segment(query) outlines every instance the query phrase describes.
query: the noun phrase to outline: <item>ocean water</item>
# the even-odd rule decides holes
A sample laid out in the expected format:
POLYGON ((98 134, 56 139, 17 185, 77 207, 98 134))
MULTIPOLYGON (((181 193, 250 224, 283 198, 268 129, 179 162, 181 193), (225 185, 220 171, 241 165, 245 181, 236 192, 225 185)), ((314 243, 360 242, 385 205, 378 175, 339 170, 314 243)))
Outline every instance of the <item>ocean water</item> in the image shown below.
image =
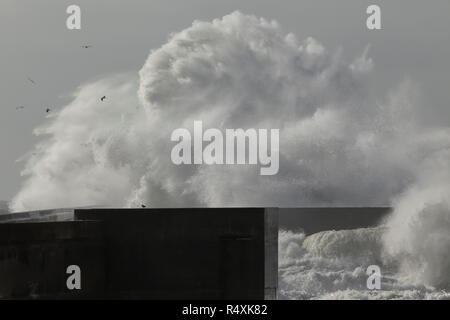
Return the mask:
POLYGON ((404 272, 404 257, 395 258, 385 252, 383 238, 386 232, 386 226, 379 227, 336 231, 325 231, 306 236, 301 232, 281 230, 279 234, 279 299, 450 299, 450 291, 446 288, 427 285, 417 280, 417 274, 404 272), (380 267, 381 273, 381 285, 380 290, 368 290, 367 283, 368 276, 366 270, 369 265, 376 265, 380 267))

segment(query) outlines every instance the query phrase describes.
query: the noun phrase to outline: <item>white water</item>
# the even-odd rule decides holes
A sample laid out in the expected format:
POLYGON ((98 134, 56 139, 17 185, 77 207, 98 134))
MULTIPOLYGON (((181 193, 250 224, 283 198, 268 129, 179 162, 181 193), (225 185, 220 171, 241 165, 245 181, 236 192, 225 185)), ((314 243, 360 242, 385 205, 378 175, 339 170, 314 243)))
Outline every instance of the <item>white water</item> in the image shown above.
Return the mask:
POLYGON ((305 237, 304 234, 290 231, 281 231, 279 237, 279 299, 450 299, 450 291, 411 281, 411 274, 404 274, 401 270, 402 259, 394 259, 385 257, 383 245, 383 235, 386 231, 386 227, 339 231, 325 231, 305 237), (381 269, 381 290, 369 290, 366 285, 367 277, 366 270, 369 265, 378 265, 381 269))
POLYGON ((43 139, 30 154, 23 173, 27 180, 10 205, 14 211, 99 204, 122 207, 136 207, 143 203, 149 207, 204 206, 377 206, 392 203, 395 209, 384 228, 323 233, 305 238, 301 234, 282 233, 280 237, 280 293, 285 298, 436 298, 448 296, 440 291, 449 286, 450 248, 450 177, 450 130, 423 124, 418 117, 417 108, 429 107, 416 104, 418 88, 413 81, 405 81, 381 97, 375 96, 371 81, 374 65, 367 49, 350 62, 345 61, 340 51, 329 51, 314 38, 299 40, 295 35, 285 32, 277 22, 236 12, 211 22, 195 21, 192 26, 172 35, 165 44, 151 52, 138 74, 108 77, 79 87, 71 103, 52 115, 48 122, 35 131, 43 139), (191 128, 194 120, 202 120, 205 126, 218 129, 253 128, 280 129, 280 172, 275 176, 260 176, 254 167, 238 166, 175 166, 170 160, 170 133, 177 128, 191 128), (371 294, 365 290, 365 266, 373 263, 382 265, 384 291, 371 294), (109 98, 104 102, 98 100, 103 94, 109 98))

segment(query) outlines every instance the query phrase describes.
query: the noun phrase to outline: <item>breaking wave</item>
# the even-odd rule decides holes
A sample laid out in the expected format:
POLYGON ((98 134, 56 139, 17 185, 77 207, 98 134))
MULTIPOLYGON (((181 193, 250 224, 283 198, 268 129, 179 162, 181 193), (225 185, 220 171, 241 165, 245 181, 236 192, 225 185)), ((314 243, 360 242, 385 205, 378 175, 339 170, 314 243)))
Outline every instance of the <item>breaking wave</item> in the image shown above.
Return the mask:
POLYGON ((450 249, 449 164, 450 129, 425 126, 418 117, 416 99, 418 88, 412 81, 404 81, 380 98, 375 95, 371 85, 374 64, 367 49, 347 63, 340 50, 330 51, 314 38, 301 40, 291 33, 286 33, 277 22, 236 12, 210 22, 196 21, 190 27, 171 35, 164 45, 151 51, 139 74, 108 77, 80 86, 69 104, 50 117, 35 133, 43 138, 31 153, 24 170, 25 182, 10 204, 13 211, 98 204, 121 207, 134 207, 144 203, 149 207, 206 206, 377 206, 393 203, 393 215, 379 228, 342 231, 329 231, 309 236, 287 231, 280 233, 280 295, 286 298, 431 298, 448 297, 440 292, 449 286, 450 249), (251 128, 280 129, 280 172, 275 176, 260 176, 252 166, 176 166, 170 160, 170 133, 177 128, 192 128, 193 120, 202 120, 206 128, 251 128), (369 264, 382 264, 384 272, 383 283, 385 290, 371 294, 364 289, 365 267, 369 264), (103 95, 108 96, 104 102, 98 99, 103 95))
POLYGON ((375 228, 335 231, 326 231, 307 236, 300 232, 280 230, 279 239, 279 299, 450 299, 450 291, 440 288, 424 285, 423 283, 410 281, 411 273, 404 274, 402 270, 403 258, 394 259, 386 256, 383 241, 383 237, 387 230, 384 226, 375 228), (381 270, 381 290, 368 290, 367 285, 367 268, 372 265, 378 265, 381 270))

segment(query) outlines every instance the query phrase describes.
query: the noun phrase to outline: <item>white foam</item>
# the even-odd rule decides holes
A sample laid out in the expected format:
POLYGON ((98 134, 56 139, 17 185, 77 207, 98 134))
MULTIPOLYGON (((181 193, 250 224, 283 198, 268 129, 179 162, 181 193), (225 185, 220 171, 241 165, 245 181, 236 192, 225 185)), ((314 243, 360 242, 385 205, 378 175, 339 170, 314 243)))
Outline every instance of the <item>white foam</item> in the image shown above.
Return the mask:
POLYGON ((279 299, 446 299, 450 298, 450 292, 408 281, 403 275, 399 268, 401 261, 386 260, 384 256, 382 237, 386 227, 336 231, 325 231, 305 237, 304 234, 290 231, 281 231, 279 237, 279 299), (369 290, 366 285, 367 277, 366 270, 368 265, 380 265, 382 275, 381 290, 369 290))

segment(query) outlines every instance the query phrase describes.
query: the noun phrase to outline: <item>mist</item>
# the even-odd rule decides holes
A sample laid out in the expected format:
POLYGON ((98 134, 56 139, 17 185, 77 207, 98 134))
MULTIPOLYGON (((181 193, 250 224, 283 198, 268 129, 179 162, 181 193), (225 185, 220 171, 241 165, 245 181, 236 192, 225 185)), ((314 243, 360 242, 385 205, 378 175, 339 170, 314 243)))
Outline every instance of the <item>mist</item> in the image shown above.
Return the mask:
POLYGON ((172 34, 165 44, 151 51, 139 74, 121 74, 82 84, 74 93, 72 101, 34 131, 42 140, 30 153, 22 173, 26 182, 10 204, 13 211, 91 205, 134 207, 144 204, 149 207, 212 206, 370 206, 394 205, 394 211, 382 230, 382 238, 376 240, 385 261, 395 260, 401 273, 411 274, 418 283, 443 287, 450 284, 445 272, 450 264, 449 156, 450 132, 449 127, 436 127, 421 122, 419 111, 427 106, 422 104, 419 85, 407 78, 382 96, 376 95, 373 86, 375 62, 371 59, 369 46, 355 53, 353 61, 345 61, 340 50, 330 51, 314 38, 300 39, 285 30, 275 21, 235 12, 210 22, 196 21, 188 28, 172 34), (179 127, 191 130, 195 120, 202 120, 205 127, 220 128, 260 128, 280 130, 280 169, 276 176, 260 176, 255 166, 176 165, 171 162, 171 132, 179 127), (108 96, 104 102, 100 101, 102 95, 108 96))

